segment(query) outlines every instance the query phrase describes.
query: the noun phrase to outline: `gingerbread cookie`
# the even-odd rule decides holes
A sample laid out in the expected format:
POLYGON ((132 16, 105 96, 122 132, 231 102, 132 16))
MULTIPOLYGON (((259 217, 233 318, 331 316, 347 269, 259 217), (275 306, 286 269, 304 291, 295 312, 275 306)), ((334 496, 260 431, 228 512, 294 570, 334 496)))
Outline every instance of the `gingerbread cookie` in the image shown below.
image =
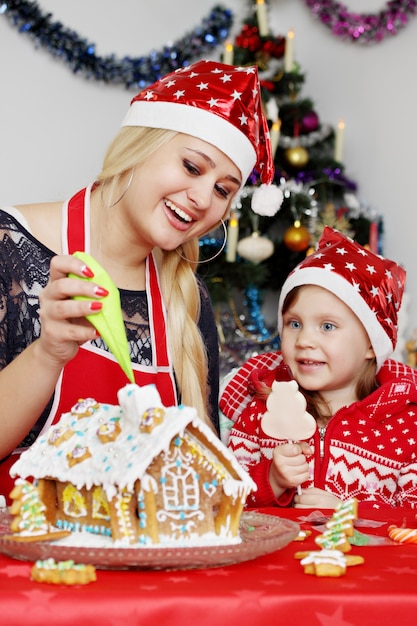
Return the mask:
POLYGON ((140 424, 140 431, 143 432, 151 433, 154 428, 158 425, 162 423, 165 413, 164 409, 161 407, 157 407, 153 408, 150 408, 143 413, 142 418, 140 424))
POLYGON ((31 580, 42 583, 72 585, 84 585, 96 581, 96 572, 95 567, 91 565, 77 564, 72 560, 57 562, 50 557, 49 559, 36 561, 31 571, 31 580))
POLYGON ((312 531, 310 530, 300 530, 298 534, 293 540, 294 541, 303 541, 311 535, 312 531))
POLYGON ((67 457, 68 465, 71 467, 85 460, 86 459, 91 457, 91 454, 87 446, 76 445, 73 450, 67 453, 67 457))
POLYGON ((272 390, 266 402, 267 410, 262 418, 261 425, 264 432, 268 435, 278 439, 285 439, 292 441, 307 440, 314 435, 317 425, 314 417, 306 411, 306 400, 299 390, 297 382, 294 380, 289 381, 274 381, 272 384, 272 390))
POLYGON ((71 533, 66 530, 60 530, 51 524, 48 520, 45 514, 45 505, 41 502, 39 494, 39 486, 19 478, 10 494, 10 496, 13 501, 9 508, 10 514, 14 516, 10 526, 12 533, 3 537, 14 541, 25 542, 53 541, 67 536, 71 533))
POLYGON ((105 422, 100 425, 97 431, 97 435, 102 443, 114 442, 121 432, 121 429, 119 421, 108 421, 110 422, 105 422))
POLYGON ((295 553, 295 558, 299 559, 304 568, 304 573, 314 575, 321 577, 339 577, 345 574, 347 567, 362 564, 364 561, 363 557, 356 555, 347 555, 339 550, 329 549, 324 549, 316 551, 295 553))
POLYGON ((48 437, 48 443, 57 447, 61 445, 65 441, 71 438, 75 433, 75 431, 65 426, 58 426, 52 430, 48 437))
POLYGON ((71 408, 71 413, 79 418, 90 417, 99 407, 99 405, 95 399, 91 398, 85 399, 79 399, 77 403, 71 408))

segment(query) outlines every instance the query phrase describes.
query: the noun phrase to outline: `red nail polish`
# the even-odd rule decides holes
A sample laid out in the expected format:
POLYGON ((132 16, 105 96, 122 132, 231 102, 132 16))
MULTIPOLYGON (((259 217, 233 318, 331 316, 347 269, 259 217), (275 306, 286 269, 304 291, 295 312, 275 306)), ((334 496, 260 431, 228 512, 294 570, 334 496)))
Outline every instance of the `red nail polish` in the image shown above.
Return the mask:
POLYGON ((98 311, 102 309, 102 302, 94 301, 90 303, 90 310, 94 311, 98 311))
POLYGON ((94 290, 95 295, 99 297, 104 297, 108 295, 109 293, 109 291, 104 288, 100 286, 96 286, 94 290))
POLYGON ((88 266, 84 265, 81 271, 84 276, 90 278, 94 277, 94 273, 92 271, 88 266))

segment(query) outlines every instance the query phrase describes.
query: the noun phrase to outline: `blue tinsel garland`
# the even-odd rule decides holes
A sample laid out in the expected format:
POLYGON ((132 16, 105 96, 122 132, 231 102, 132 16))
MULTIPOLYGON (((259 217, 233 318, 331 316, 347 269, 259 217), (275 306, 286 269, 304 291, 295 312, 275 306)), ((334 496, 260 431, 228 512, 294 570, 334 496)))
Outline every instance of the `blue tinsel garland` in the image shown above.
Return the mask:
POLYGON ((76 32, 65 27, 59 22, 53 21, 52 14, 43 12, 36 2, 17 0, 8 0, 4 2, 0 2, 0 12, 22 33, 29 35, 35 42, 36 46, 44 47, 53 55, 68 64, 74 73, 81 73, 90 79, 107 83, 124 85, 129 89, 141 89, 154 82, 166 74, 180 67, 184 67, 208 50, 213 49, 228 36, 233 20, 231 11, 216 5, 198 27, 173 44, 164 46, 161 51, 153 51, 147 56, 118 58, 113 54, 106 56, 98 56, 95 52, 96 46, 82 37, 76 32))

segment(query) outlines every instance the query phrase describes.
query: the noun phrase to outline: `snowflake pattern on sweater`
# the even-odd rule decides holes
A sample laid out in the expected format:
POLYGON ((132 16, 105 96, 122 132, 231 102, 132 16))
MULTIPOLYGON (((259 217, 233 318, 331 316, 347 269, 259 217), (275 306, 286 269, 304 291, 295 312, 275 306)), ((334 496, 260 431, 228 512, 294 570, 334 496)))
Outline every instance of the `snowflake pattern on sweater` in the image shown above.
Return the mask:
MULTIPOLYGON (((379 388, 368 397, 338 411, 331 419, 324 432, 317 431, 309 441, 314 453, 309 459, 310 480, 301 486, 305 488, 314 486, 325 490, 344 500, 355 497, 363 507, 390 508, 401 506, 417 508, 417 371, 399 362, 387 359, 378 374, 379 388)), ((250 395, 247 382, 251 373, 257 368, 260 377, 272 377, 278 380, 286 379, 287 372, 279 353, 267 353, 253 358, 241 368, 227 386, 222 395, 220 406, 226 416, 234 422, 230 433, 229 446, 241 463, 258 485, 258 490, 248 499, 247 506, 290 506, 295 490, 287 490, 278 500, 271 489, 268 476, 274 447, 282 441, 268 437, 261 429, 261 418, 266 409, 265 400, 250 395)))

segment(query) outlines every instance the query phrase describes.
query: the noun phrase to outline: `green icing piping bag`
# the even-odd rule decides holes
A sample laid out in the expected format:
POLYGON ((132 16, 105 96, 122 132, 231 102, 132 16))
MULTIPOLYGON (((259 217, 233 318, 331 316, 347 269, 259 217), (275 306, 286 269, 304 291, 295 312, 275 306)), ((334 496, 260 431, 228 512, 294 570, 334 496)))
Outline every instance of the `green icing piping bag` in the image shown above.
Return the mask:
MULTIPOLYGON (((97 330, 115 357, 131 383, 135 383, 130 357, 125 328, 122 315, 119 291, 115 284, 108 274, 92 256, 84 252, 78 251, 72 255, 82 260, 94 273, 94 278, 83 277, 77 276, 71 273, 70 277, 82 280, 93 281, 108 291, 109 295, 99 300, 103 305, 101 310, 97 313, 86 315, 86 317, 97 330)), ((88 300, 92 299, 84 296, 75 296, 74 299, 79 300, 88 300)))

